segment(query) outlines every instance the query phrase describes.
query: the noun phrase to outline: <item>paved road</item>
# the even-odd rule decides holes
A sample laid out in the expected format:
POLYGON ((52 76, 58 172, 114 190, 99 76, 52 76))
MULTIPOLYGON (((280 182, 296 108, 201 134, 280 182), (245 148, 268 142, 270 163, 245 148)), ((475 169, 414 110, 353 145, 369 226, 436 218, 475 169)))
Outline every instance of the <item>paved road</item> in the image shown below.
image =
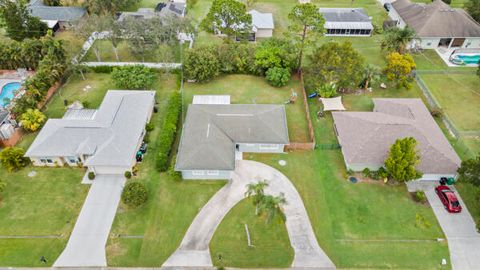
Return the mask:
POLYGON ((107 266, 105 250, 105 247, 116 212, 125 180, 123 176, 105 175, 97 175, 91 187, 66 247, 53 266, 56 267, 70 267, 107 266))
POLYGON ((478 233, 473 219, 461 198, 453 187, 457 195, 463 208, 461 213, 451 214, 447 212, 434 190, 434 186, 438 183, 436 182, 424 181, 424 183, 415 183, 409 184, 409 190, 420 189, 424 191, 431 206, 448 241, 452 270, 476 270, 480 269, 480 234, 478 233))
POLYGON ((259 162, 243 160, 237 160, 233 179, 213 196, 210 200, 200 211, 190 226, 179 247, 162 266, 165 267, 207 267, 212 265, 209 249, 209 244, 216 229, 230 209, 244 198, 245 186, 249 183, 266 179, 269 183, 269 187, 264 191, 268 194, 277 195, 282 191, 288 203, 284 208, 287 219, 286 225, 291 244, 295 253, 292 267, 301 268, 330 269, 336 269, 333 263, 319 246, 315 236, 305 208, 299 194, 287 177, 275 169, 259 162))

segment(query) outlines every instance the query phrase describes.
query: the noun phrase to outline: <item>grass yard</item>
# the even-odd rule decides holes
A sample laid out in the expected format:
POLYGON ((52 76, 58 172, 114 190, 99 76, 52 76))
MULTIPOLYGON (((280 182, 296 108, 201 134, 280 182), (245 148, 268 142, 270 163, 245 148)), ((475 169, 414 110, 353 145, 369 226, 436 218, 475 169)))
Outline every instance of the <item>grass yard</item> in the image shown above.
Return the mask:
POLYGON ((214 265, 245 268, 289 267, 293 259, 294 253, 289 241, 288 234, 284 223, 279 217, 267 224, 263 217, 259 217, 254 214, 255 208, 250 200, 245 199, 233 208, 225 217, 217 229, 210 244, 210 250, 214 265), (253 247, 249 247, 244 223, 248 225, 253 247))
POLYGON ((287 122, 289 130, 290 141, 295 142, 308 142, 308 125, 305 114, 302 94, 299 80, 293 79, 286 87, 277 88, 269 85, 264 78, 255 76, 245 75, 224 75, 208 83, 185 83, 185 96, 184 104, 191 104, 194 95, 218 95, 224 94, 231 95, 231 102, 239 104, 249 104, 253 103, 264 104, 282 104, 289 99, 291 93, 291 89, 294 89, 298 96, 296 103, 292 104, 286 105, 287 117, 287 122))
POLYGON ((63 41, 64 43, 64 48, 66 48, 67 58, 67 59, 71 59, 79 53, 85 41, 76 36, 75 35, 74 30, 67 30, 63 31, 60 31, 55 34, 55 38, 63 41))
POLYGON ((480 104, 480 82, 478 77, 473 73, 471 74, 421 74, 421 77, 437 100, 443 110, 454 123, 459 130, 463 131, 480 130, 480 111, 478 108, 478 104, 480 104))
MULTIPOLYGON (((164 46, 160 46, 157 50, 153 52, 149 51, 145 53, 144 60, 141 55, 136 55, 132 54, 131 50, 129 49, 132 45, 125 41, 120 42, 117 48, 119 56, 120 62, 178 62, 180 59, 180 52, 178 46, 171 47, 166 45, 164 46)), ((113 48, 113 46, 109 40, 97 40, 95 46, 98 46, 100 53, 100 60, 106 62, 116 62, 117 60, 113 48)), ((90 62, 97 62, 98 60, 96 56, 92 47, 88 52, 83 59, 83 61, 90 62)))
POLYGON ((0 200, 0 236, 32 236, 22 239, 0 239, 0 267, 19 267, 48 266, 52 264, 62 251, 66 244, 69 236, 80 210, 89 186, 79 184, 85 171, 74 168, 41 168, 29 166, 15 173, 7 173, 4 169, 0 170, 0 178, 7 182, 7 187, 0 200), (46 265, 40 262, 41 255, 45 257, 48 261, 46 265), (28 177, 27 174, 33 170, 38 173, 33 177, 28 177), (33 238, 36 236, 54 236, 54 238, 33 238))
POLYGON ((417 66, 417 70, 434 70, 438 71, 440 70, 461 71, 474 71, 477 69, 474 67, 448 67, 445 63, 436 52, 436 51, 432 49, 427 49, 429 50, 424 50, 418 53, 413 53, 414 60, 417 66))

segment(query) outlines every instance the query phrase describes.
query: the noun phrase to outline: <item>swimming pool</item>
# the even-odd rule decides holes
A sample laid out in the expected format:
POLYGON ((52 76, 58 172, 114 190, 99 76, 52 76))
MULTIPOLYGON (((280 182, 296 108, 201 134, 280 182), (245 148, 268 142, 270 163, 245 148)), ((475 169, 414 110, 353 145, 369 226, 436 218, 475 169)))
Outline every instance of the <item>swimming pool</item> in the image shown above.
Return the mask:
POLYGON ((480 60, 480 54, 476 55, 465 55, 457 54, 459 55, 454 55, 452 58, 452 62, 456 64, 478 64, 480 60))
POLYGON ((10 101, 14 98, 15 94, 14 92, 19 89, 20 89, 21 85, 21 83, 17 82, 11 82, 13 83, 8 83, 3 86, 0 93, 0 107, 4 107, 10 103, 10 101))

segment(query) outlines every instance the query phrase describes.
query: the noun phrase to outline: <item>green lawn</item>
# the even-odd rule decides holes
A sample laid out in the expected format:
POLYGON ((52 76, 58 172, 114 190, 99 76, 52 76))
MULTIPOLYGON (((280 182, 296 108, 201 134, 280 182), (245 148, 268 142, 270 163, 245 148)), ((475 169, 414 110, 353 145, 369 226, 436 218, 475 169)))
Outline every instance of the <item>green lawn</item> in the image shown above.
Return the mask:
POLYGON ((421 74, 421 77, 428 87, 439 103, 442 109, 454 123, 458 129, 463 131, 476 130, 480 130, 480 111, 478 105, 480 102, 480 79, 473 73, 471 74, 421 74))
POLYGON ((289 241, 288 234, 284 223, 279 217, 267 224, 264 217, 259 217, 254 214, 255 208, 250 200, 243 200, 230 211, 223 220, 217 229, 210 244, 210 251, 215 266, 223 266, 247 268, 288 267, 292 264, 294 253, 289 241), (245 227, 246 223, 248 226, 253 247, 249 247, 245 227))
POLYGON ((58 236, 58 238, 47 239, 49 238, 0 239, 0 266, 4 267, 11 266, 44 266, 40 261, 41 256, 45 256, 48 261, 46 265, 51 265, 60 254, 65 246, 69 236, 80 210, 89 186, 79 184, 85 171, 75 168, 41 168, 29 166, 15 173, 7 173, 4 169, 0 170, 0 178, 7 182, 7 187, 0 201, 0 236, 58 236), (27 174, 34 169, 38 175, 28 178, 27 174))
POLYGON ((432 49, 427 49, 429 50, 424 50, 418 53, 413 54, 414 59, 417 66, 417 70, 434 70, 438 71, 442 70, 459 71, 474 71, 477 69, 474 67, 448 67, 445 63, 436 52, 432 49))
POLYGON ((261 103, 268 104, 282 104, 290 98, 292 88, 298 94, 297 103, 286 105, 287 117, 287 122, 289 130, 290 141, 295 142, 308 142, 308 125, 305 114, 302 94, 299 81, 294 78, 287 86, 279 88, 271 86, 261 77, 246 75, 224 75, 208 83, 185 83, 185 97, 184 104, 191 104, 194 95, 231 95, 231 102, 239 104, 261 103))

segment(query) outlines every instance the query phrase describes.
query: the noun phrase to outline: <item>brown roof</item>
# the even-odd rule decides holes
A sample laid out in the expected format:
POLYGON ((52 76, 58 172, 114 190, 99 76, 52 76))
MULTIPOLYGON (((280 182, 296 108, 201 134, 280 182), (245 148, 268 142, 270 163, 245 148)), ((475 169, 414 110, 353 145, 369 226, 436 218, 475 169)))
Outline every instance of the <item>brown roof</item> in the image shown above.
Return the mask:
POLYGON ((392 3, 393 8, 394 8, 407 25, 414 29, 418 37, 480 37, 480 24, 473 19, 462 9, 452 8, 440 0, 434 0, 431 4, 411 3, 410 0, 398 0, 392 3))
POLYGON ((390 147, 398 138, 413 137, 418 141, 417 149, 421 158, 418 169, 426 174, 455 174, 461 162, 459 157, 449 143, 423 103, 421 99, 373 99, 375 107, 373 112, 336 112, 332 113, 344 157, 348 164, 359 164, 383 166, 390 147))

